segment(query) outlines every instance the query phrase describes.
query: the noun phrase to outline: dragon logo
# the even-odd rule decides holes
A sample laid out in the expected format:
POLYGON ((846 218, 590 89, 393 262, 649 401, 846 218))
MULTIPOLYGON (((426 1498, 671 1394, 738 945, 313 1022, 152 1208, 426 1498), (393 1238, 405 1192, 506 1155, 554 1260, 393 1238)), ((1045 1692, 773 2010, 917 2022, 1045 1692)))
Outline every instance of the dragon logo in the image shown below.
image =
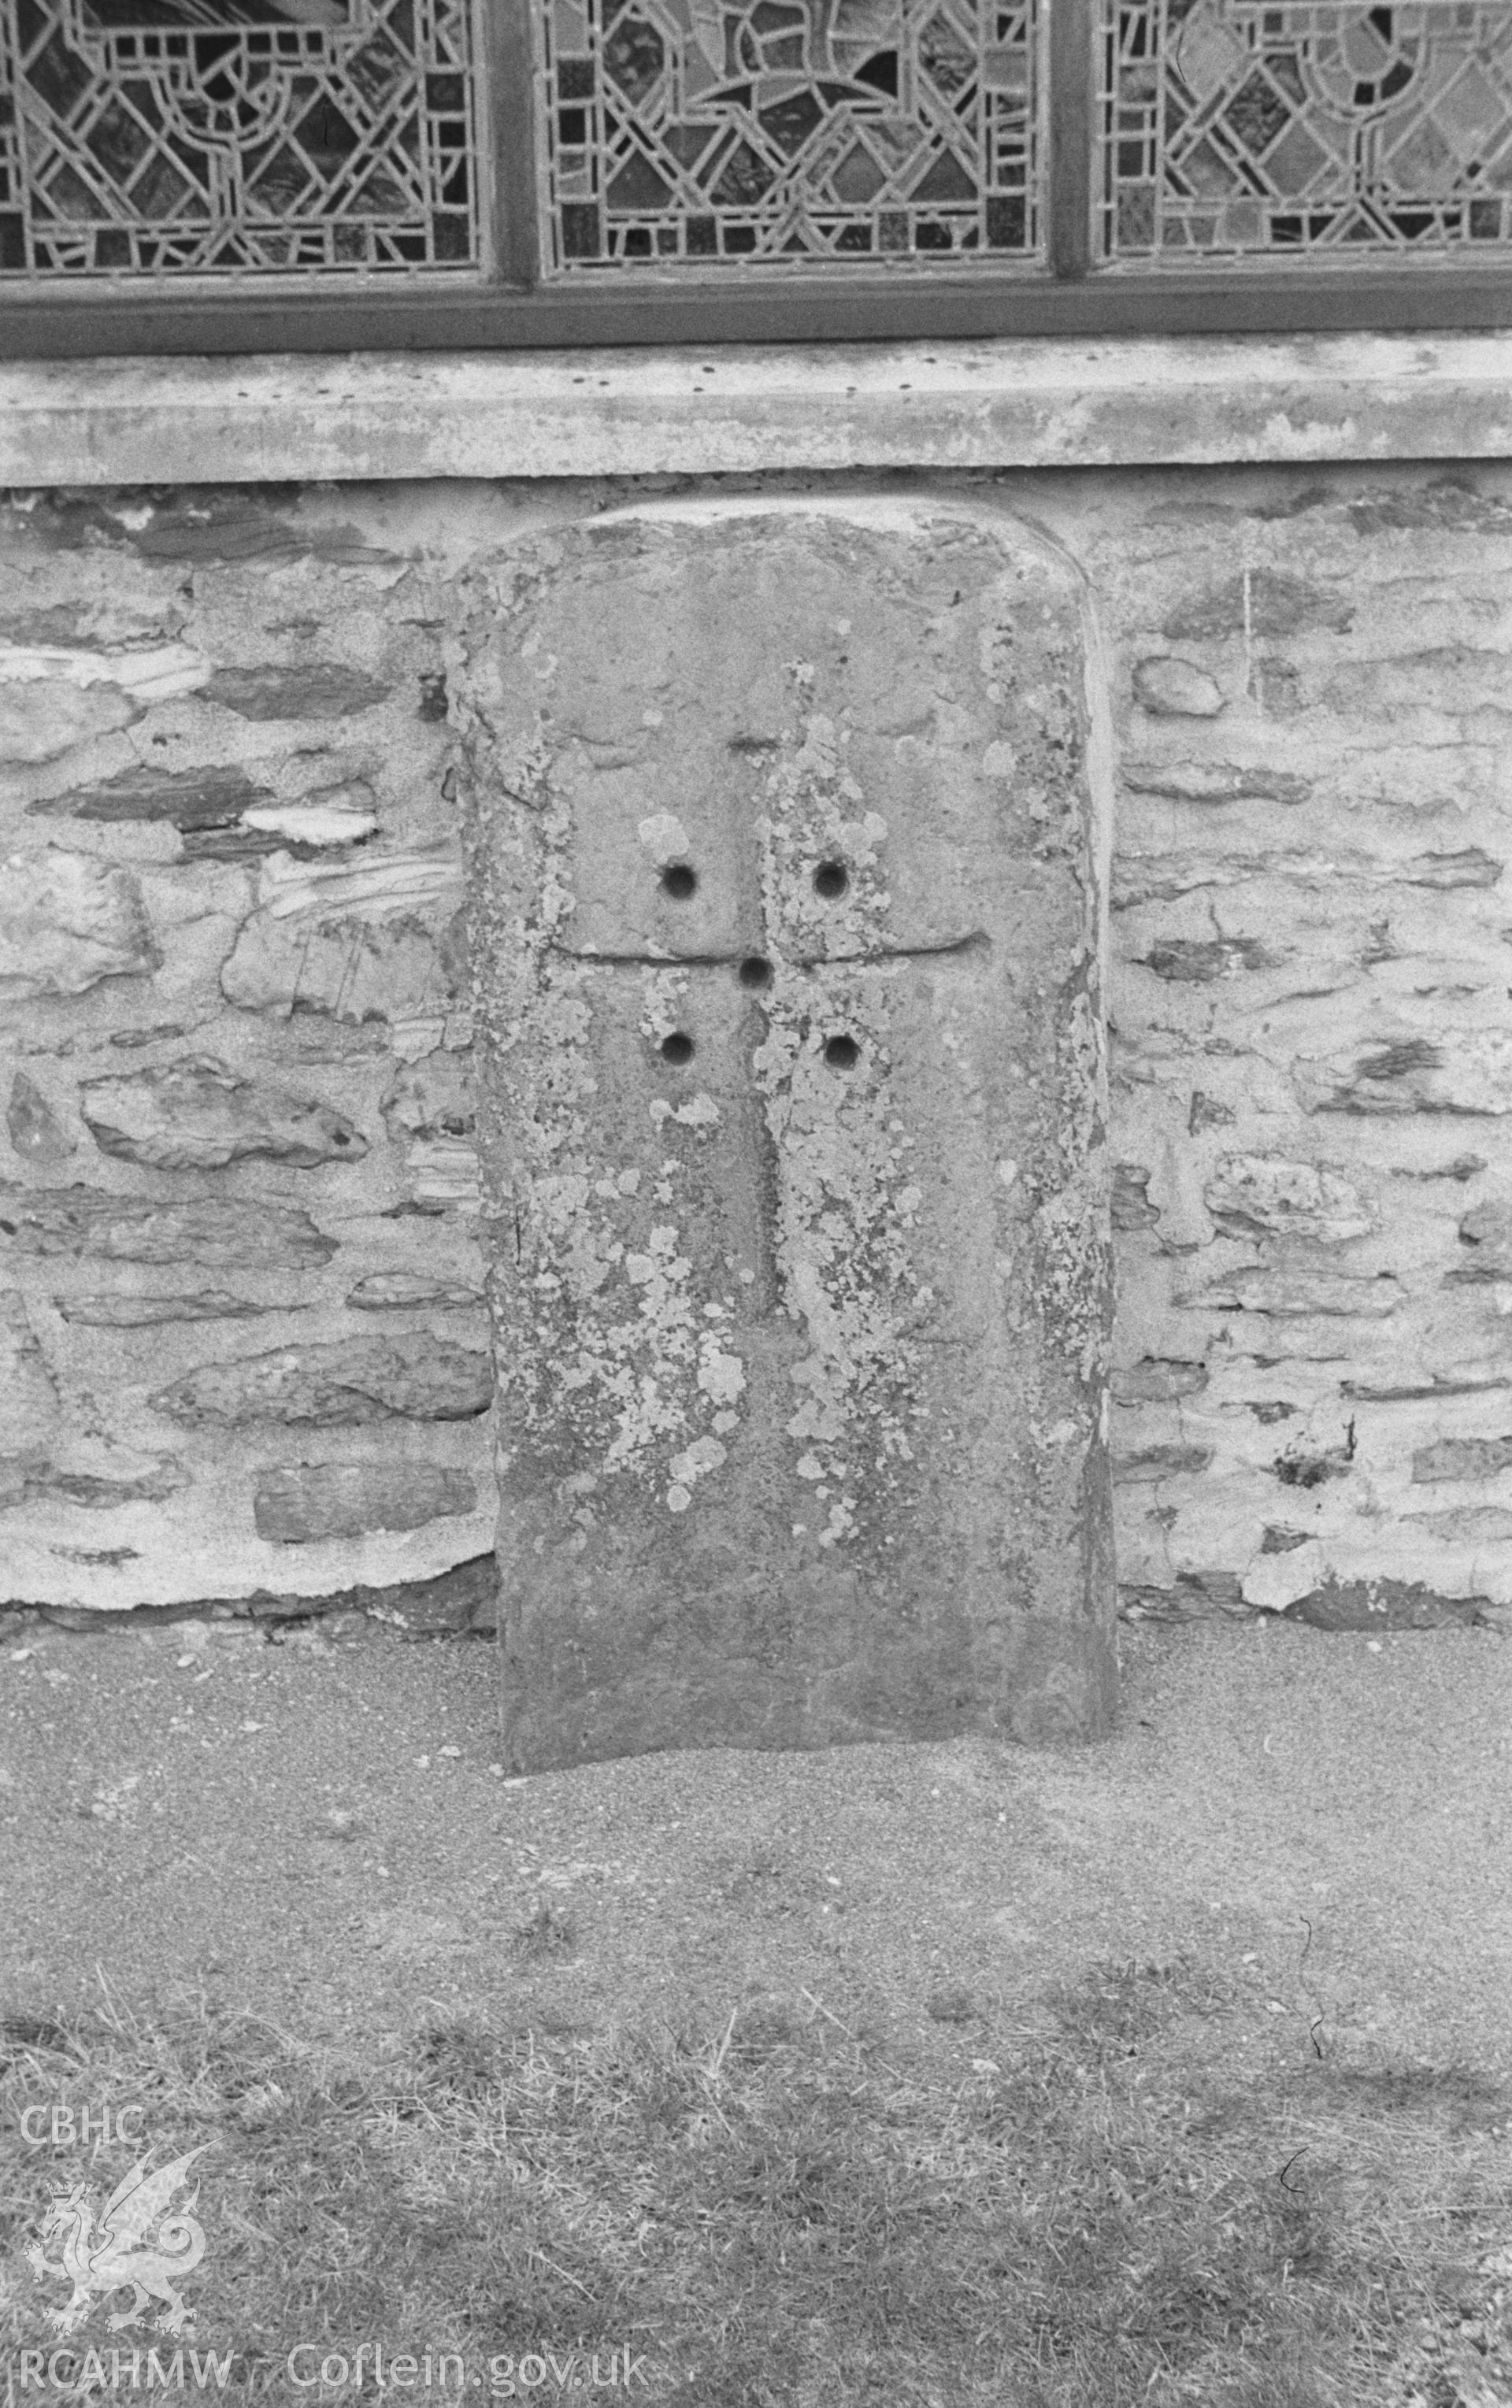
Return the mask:
POLYGON ((192 2212, 198 2200, 198 2184, 178 2214, 166 2213, 178 2191, 188 2188, 188 2170, 209 2142, 153 2171, 145 2157, 131 2168, 106 2201, 96 2224, 94 2203, 83 2184, 54 2194, 43 2222, 41 2239, 28 2246, 26 2258, 38 2278, 66 2280, 73 2293, 65 2305, 43 2312, 59 2334, 74 2332, 88 2317, 95 2300, 129 2286, 134 2294, 129 2307, 107 2319, 111 2331, 141 2324, 151 2297, 165 2303, 155 2328, 178 2335, 194 2317, 176 2286, 198 2265, 206 2247, 206 2235, 192 2212), (56 2260, 46 2257, 46 2243, 61 2236, 62 2252, 56 2260))

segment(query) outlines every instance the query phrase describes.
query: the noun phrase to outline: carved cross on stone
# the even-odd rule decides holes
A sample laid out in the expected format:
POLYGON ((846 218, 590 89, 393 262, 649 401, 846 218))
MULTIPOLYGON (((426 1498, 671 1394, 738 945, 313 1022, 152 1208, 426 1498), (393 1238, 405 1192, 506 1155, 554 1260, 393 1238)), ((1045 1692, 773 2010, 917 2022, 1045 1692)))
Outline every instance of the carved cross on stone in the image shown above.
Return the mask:
POLYGON ((559 533, 515 555, 470 624, 463 695, 477 888, 485 1172, 496 1244, 505 1748, 524 1770, 680 1743, 794 1744, 986 1727, 1032 1736, 1097 1730, 1111 1712, 1113 1592, 1103 1398, 1109 1310, 1094 835, 1080 595, 1065 565, 1011 522, 938 506, 857 503, 643 511, 559 533))

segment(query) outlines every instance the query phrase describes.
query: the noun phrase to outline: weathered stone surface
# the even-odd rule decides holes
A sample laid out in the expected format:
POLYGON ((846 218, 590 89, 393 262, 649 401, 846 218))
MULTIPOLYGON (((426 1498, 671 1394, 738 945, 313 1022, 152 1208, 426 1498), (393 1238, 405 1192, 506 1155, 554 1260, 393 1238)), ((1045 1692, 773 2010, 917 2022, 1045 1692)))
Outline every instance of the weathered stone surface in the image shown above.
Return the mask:
POLYGON ((1171 939, 1156 940, 1140 959, 1159 976, 1175 982, 1208 982, 1233 978, 1243 972, 1276 967, 1281 957, 1268 949, 1260 939, 1250 938, 1219 938, 1209 939, 1171 939))
POLYGON ((1501 1546, 1512 1540, 1512 1508, 1487 1506, 1404 1514, 1404 1523, 1421 1528, 1447 1543, 1501 1546))
MULTIPOLYGON (((1185 897, 1124 919, 1114 1152, 1139 1166, 1122 1184, 1121 1360, 1142 1376, 1114 1419, 1121 1441, 1201 1440, 1217 1450, 1207 1471, 1119 1492, 1125 1580, 1150 1589, 1247 1563, 1296 1510, 1318 1561, 1298 1570, 1271 1611, 1319 1585, 1330 1572, 1419 1575, 1435 1589, 1512 1591, 1511 1469, 1435 1496, 1406 1484, 1413 1448, 1463 1431, 1512 1430, 1512 1240, 1496 1225, 1501 1117, 1305 1115, 1289 1075, 1294 1057, 1323 1057, 1344 1081, 1362 1058, 1418 1038, 1450 1056, 1458 1024, 1508 1026, 1512 905, 1497 854, 1512 796, 1501 689, 1512 512, 1487 495, 1425 491, 1421 470, 1332 473, 1332 502, 1305 505, 1303 474, 1064 480, 1053 499, 1069 551, 1094 561, 1110 655, 1125 661, 1125 742, 1135 755, 1254 761, 1317 781, 1302 810, 1129 797, 1119 844, 1121 894, 1156 874, 1185 897), (1230 1218, 1202 1196, 1220 1151, 1258 1152, 1343 1173, 1379 1211, 1384 1236, 1340 1242, 1230 1218), (1404 1299, 1393 1317, 1170 1311, 1170 1288, 1227 1259, 1317 1269, 1366 1258, 1397 1275, 1404 1299), (1349 598, 1357 636, 1265 635, 1266 594, 1251 571, 1249 644, 1242 628, 1167 641, 1152 632, 1168 611, 1234 582, 1244 543, 1277 568, 1349 598), (1144 715, 1127 677, 1143 655, 1174 654, 1199 667, 1229 699, 1216 717, 1144 715), (1277 1447, 1334 1447, 1335 1421, 1361 1410, 1355 1475, 1278 1495, 1277 1447), (1151 1361, 1207 1354, 1205 1393, 1162 1396, 1151 1361), (1483 1519, 1409 1520, 1461 1497, 1483 1519), (1326 973, 1356 983, 1343 1009, 1318 995, 1326 973), (1177 1197, 1170 1156, 1194 1184, 1197 1212, 1177 1197), (1130 843, 1171 846, 1159 862, 1131 861, 1130 843)), ((447 569, 478 536, 493 546, 510 514, 502 499, 433 488, 405 522, 410 572, 332 579, 310 538, 332 508, 289 491, 39 496, 4 513, 0 644, 78 656, 51 681, 103 695, 109 656, 180 640, 209 659, 340 657, 392 686, 387 703, 341 722, 248 721, 177 703, 95 746, 7 774, 13 827, 6 850, 50 838, 137 873, 165 968, 22 1009, 0 1096, 23 1073, 81 1151, 50 1157, 26 1143, 34 1116, 17 1113, 11 1175, 212 1197, 249 1180, 271 1201, 332 1176, 254 1163, 228 1170, 157 1172, 94 1156, 77 1111, 77 1082, 201 1049, 298 1089, 308 1082, 373 1140, 388 1045, 413 1062, 455 1038, 440 939, 449 907, 414 911, 440 969, 413 1010, 359 1027, 326 1011, 287 1024, 278 1068, 227 1036, 216 982, 260 854, 344 834, 317 816, 327 789, 365 774, 381 789, 383 833, 320 849, 351 866, 449 830, 440 644, 455 609, 447 569), (215 796, 194 767, 158 821, 68 813, 123 764, 243 763, 251 797, 215 796), (196 580, 180 569, 231 549, 280 574, 196 580)), ((390 1264, 476 1283, 458 1241, 456 1159, 406 1151, 463 1140, 395 1117, 392 1141, 334 1179, 348 1248, 322 1272, 21 1255, 0 1280, 25 1288, 79 1441, 97 1415, 124 1437, 147 1385, 159 1389, 194 1361, 327 1338, 361 1274, 390 1264), (65 1327, 70 1286, 121 1314, 65 1327)), ((0 1594, 123 1600, 272 1584, 249 1501, 258 1459, 384 1450, 420 1425, 218 1431, 194 1442, 223 1459, 194 1492, 90 1513, 35 1493, 10 1514, 0 1594), (129 1524, 141 1561, 91 1568, 129 1524), (49 1566, 46 1532, 84 1542, 49 1566)), ((429 1574, 477 1521, 443 1520, 425 1530, 290 1548, 278 1578, 333 1589, 414 1565, 429 1574)), ((342 1317, 355 1332, 441 1326, 480 1344, 481 1307, 355 1304, 342 1317)), ((46 1460, 121 1475, 114 1449, 66 1450, 54 1428, 46 1460)), ((433 1452, 475 1469, 470 1423, 433 1452)), ((164 1447, 190 1455, 173 1425, 147 1418, 164 1447)), ((354 499, 380 541, 386 505, 354 499)))
POLYGON ((1264 879, 1283 879, 1325 891, 1337 880, 1367 887, 1410 886, 1443 891, 1464 887, 1484 888, 1499 883, 1505 864, 1477 846, 1450 853, 1427 853, 1401 859, 1383 858, 1342 850, 1331 854, 1301 851, 1231 853, 1205 850, 1159 854, 1125 853, 1115 864, 1112 900, 1114 910, 1133 908, 1153 900, 1170 901, 1208 887, 1225 887, 1264 879))
POLYGON ((1147 1357, 1139 1364, 1113 1371, 1110 1385, 1114 1402, 1127 1405, 1169 1401, 1203 1391, 1210 1376, 1203 1363, 1147 1357))
POLYGON ((144 518, 134 512, 131 523, 113 523, 112 532, 125 535, 133 550, 148 558, 192 564, 246 562, 285 568, 306 559, 339 566, 385 565, 397 560, 385 547, 368 544, 352 525, 330 522, 296 523, 281 512, 297 508, 301 491, 294 485, 265 484, 218 489, 198 485, 151 509, 144 518))
POLYGON ((1505 865, 1500 858, 1490 855, 1481 847, 1468 847, 1450 853, 1431 853, 1413 856, 1404 864, 1383 864, 1380 874, 1383 880, 1394 877, 1397 882, 1445 892, 1462 887, 1486 888, 1499 884, 1505 865))
POLYGON ((1260 710, 1269 717, 1292 717, 1303 707, 1301 671, 1295 663, 1278 656, 1270 656, 1255 661, 1251 676, 1250 690, 1260 710))
POLYGON ((1482 495, 1462 473, 1433 479, 1420 487, 1387 489, 1355 498, 1347 506, 1349 523, 1361 537, 1405 531, 1452 531, 1476 535, 1504 533, 1512 527, 1512 508, 1496 496, 1482 495))
POLYGON ((94 1511, 111 1511, 138 1502, 158 1502, 189 1484, 189 1476, 183 1466, 172 1457, 159 1458, 148 1471, 122 1479, 57 1464, 39 1452, 0 1459, 0 1508, 44 1498, 94 1511))
POLYGON ((1182 1572, 1171 1586, 1159 1586, 1140 1583, 1119 1584, 1120 1616, 1131 1623, 1150 1621, 1180 1627, 1217 1613, 1246 1614, 1236 1576, 1220 1572, 1182 1572))
POLYGON ((494 1391, 489 1355, 428 1333, 413 1337, 359 1338, 290 1347, 264 1355, 205 1365, 151 1398, 151 1408, 187 1425, 234 1426, 266 1421, 294 1425, 360 1426, 393 1418, 446 1421, 473 1418, 487 1410, 494 1391))
POLYGON ((1272 769, 1259 764, 1245 765, 1217 760, 1161 762, 1129 760, 1120 765, 1120 777, 1131 791, 1200 804, 1224 804, 1242 799, 1260 799, 1290 806, 1305 802, 1311 791, 1311 781, 1295 773, 1272 769))
POLYGON ((287 803, 262 802, 247 808, 241 817, 245 828, 297 849, 342 847, 367 840, 380 826, 371 787, 359 779, 287 803))
POLYGON ((372 851, 356 859, 299 861, 285 853, 274 853, 259 867, 257 908, 274 921, 297 923, 302 929, 327 922, 355 920, 370 925, 399 917, 453 915, 461 904, 464 890, 461 853, 453 839, 420 848, 390 852, 372 851))
POLYGON ((410 1200, 418 1206, 476 1213, 482 1207, 475 1133, 474 1068, 470 1054, 438 1051, 398 1072, 382 1097, 381 1107, 392 1139, 410 1139, 405 1156, 410 1200))
POLYGON ((1512 1387, 1512 1367, 1475 1366, 1435 1373, 1429 1379, 1384 1380, 1345 1379, 1340 1384, 1341 1395, 1348 1399, 1371 1402, 1415 1401, 1489 1392, 1512 1387))
POLYGON ((1512 1278, 1512 1197, 1504 1197, 1486 1199, 1462 1217, 1458 1230, 1460 1242, 1466 1250, 1466 1258, 1456 1264, 1447 1276, 1455 1283, 1477 1283, 1512 1278))
POLYGON ((171 1203, 118 1196, 80 1185, 46 1191, 0 1182, 0 1229, 24 1254, 85 1255, 132 1262, 238 1269, 317 1267, 337 1252, 337 1241, 324 1235, 305 1213, 270 1201, 191 1201, 171 1203))
POLYGON ((1239 1310, 1282 1316, 1320 1314, 1384 1318, 1394 1312, 1404 1299, 1401 1284, 1390 1275, 1355 1275, 1295 1268, 1246 1268, 1220 1276, 1204 1286, 1180 1290, 1174 1299, 1178 1304, 1222 1311, 1239 1310))
POLYGON ((1377 727, 1423 712, 1435 720, 1458 717, 1488 709, 1500 711, 1506 708, 1507 653, 1499 649, 1450 645, 1382 658, 1360 659, 1333 664, 1322 693, 1329 706, 1342 714, 1366 718, 1377 727))
POLYGON ((254 1499, 254 1524, 260 1538, 292 1544, 359 1535, 370 1530, 409 1530, 445 1516, 471 1513, 477 1507, 474 1482, 456 1469, 412 1461, 390 1464, 338 1463, 266 1469, 259 1472, 254 1499))
POLYGON ((368 1312, 424 1306, 443 1309, 481 1307, 484 1300, 481 1289, 460 1283, 405 1270, 370 1273, 358 1282, 345 1298, 349 1307, 368 1312))
POLYGON ((140 766, 120 772, 107 781, 29 804, 29 813, 52 817, 65 816, 94 822, 168 822, 187 835, 233 828, 249 807, 272 798, 268 789, 256 784, 243 767, 211 766, 175 772, 140 766))
POLYGON ((28 1474, 46 1458, 37 1455, 8 1455, 0 1454, 0 1513, 26 1502, 28 1474))
POLYGON ((493 1627, 497 1588, 497 1558, 491 1554, 468 1559, 429 1579, 379 1585, 362 1584, 318 1596, 256 1591, 247 1601, 247 1609, 255 1620, 282 1620, 361 1613, 417 1639, 493 1627))
POLYGON ((0 1453, 25 1453, 43 1441, 58 1412, 55 1385, 29 1320, 25 1298, 19 1290, 0 1290, 0 1453))
POLYGON ((409 1012, 449 993, 434 939, 423 925, 398 921, 371 927, 354 920, 303 931, 291 924, 271 924, 261 914, 253 914, 244 925, 220 977, 225 999, 245 1009, 287 1017, 294 1011, 327 1013, 351 1025, 409 1012))
POLYGON ((1332 1578, 1284 1608, 1285 1618, 1325 1630, 1348 1631, 1392 1629, 1423 1629, 1472 1623, 1492 1601, 1478 1596, 1457 1598, 1443 1596, 1421 1583, 1384 1577, 1346 1582, 1332 1578))
POLYGON ((122 689, 141 703, 166 700, 198 689, 209 676, 210 665, 206 655, 191 645, 171 641, 125 648, 43 647, 0 643, 0 690, 28 681, 65 681, 80 688, 122 689))
POLYGON ((1188 716, 1210 718, 1218 715, 1225 707, 1225 697, 1217 681, 1200 666, 1176 655, 1146 657, 1135 666, 1132 683, 1135 699, 1145 711, 1157 716, 1188 716))
POLYGON ((1313 1542, 1314 1534, 1306 1530, 1300 1530, 1283 1526, 1267 1525, 1262 1535, 1260 1551, 1262 1555, 1283 1554, 1293 1552, 1300 1547, 1313 1542))
POLYGON ((1376 1212, 1352 1182, 1315 1165, 1274 1156, 1236 1155, 1224 1157, 1203 1189, 1204 1201, 1222 1235, 1241 1238, 1275 1233, 1330 1242, 1343 1242, 1368 1234, 1376 1225, 1376 1212))
POLYGON ((258 908, 249 916, 221 973, 222 993, 236 1005, 286 1016, 294 1010, 328 1012, 346 1022, 398 1017, 443 1001, 455 986, 441 943, 442 925, 456 910, 461 892, 461 865, 454 846, 419 853, 366 855, 359 861, 295 863, 287 853, 275 853, 259 870, 258 908))
POLYGON ((85 1081, 80 1087, 80 1112, 98 1147, 108 1154, 161 1168, 214 1168, 246 1157, 265 1157, 296 1168, 310 1168, 332 1160, 355 1162, 367 1153, 367 1141, 348 1119, 315 1098, 240 1076, 214 1056, 193 1054, 163 1067, 122 1077, 85 1081))
POLYGON ((892 501, 603 518, 513 553, 508 614, 485 598, 450 685, 478 820, 481 1075, 502 1139, 493 1161, 497 1300, 508 1364, 500 1402, 506 1754, 527 1769, 686 1743, 789 1745, 987 1727, 1032 1737, 1104 1727, 1114 1679, 1107 1468, 1100 1440, 1107 1305, 1093 917, 1095 877, 1079 595, 1064 565, 1021 530, 951 504, 892 501))
POLYGON ((1211 1447, 1174 1441, 1159 1443, 1127 1455, 1114 1455, 1114 1478, 1116 1484, 1155 1482, 1202 1471, 1212 1462, 1214 1451, 1211 1447))
POLYGON ((1322 1448, 1298 1440, 1273 1460, 1272 1470, 1281 1484, 1307 1489, 1317 1488, 1331 1480, 1348 1476, 1357 1449, 1352 1420, 1341 1443, 1333 1448, 1322 1448))
POLYGON ((303 1623, 318 1620, 332 1636, 357 1637, 365 1617, 414 1638, 494 1631, 497 1582, 497 1557, 491 1554, 468 1558, 430 1578, 382 1584, 359 1584, 320 1594, 257 1589, 245 1598, 196 1598, 159 1605, 142 1604, 126 1610, 44 1605, 34 1607, 50 1625, 94 1636, 129 1636, 145 1627, 159 1627, 245 1616, 252 1623, 303 1623))
POLYGON ((1472 1153, 1463 1153, 1443 1164, 1421 1168, 1414 1166, 1397 1166, 1394 1175, 1418 1181, 1452 1180, 1463 1185, 1488 1168, 1487 1158, 1472 1153))
POLYGON ((1149 1199, 1147 1190, 1153 1172, 1147 1166, 1132 1163, 1118 1163, 1114 1168, 1111 1210, 1112 1227, 1118 1232, 1129 1232, 1156 1226, 1159 1217, 1158 1209, 1149 1199))
POLYGON ((1197 638, 1215 639, 1240 634, 1267 637, 1321 628, 1343 633, 1352 625, 1357 605, 1351 595, 1287 572, 1256 567, 1179 606, 1167 619, 1161 631, 1172 640, 1197 638))
MULTIPOLYGON (((399 1064, 408 1067, 439 1050, 448 1039, 449 1021, 455 1017, 439 1004, 430 1010, 396 1016, 388 1023, 386 1043, 399 1064)), ((470 1046, 470 1030, 467 1043, 470 1046)))
POLYGON ((0 998, 17 999, 50 994, 78 995, 108 977, 146 975, 160 968, 162 956, 154 941, 137 881, 127 869, 86 854, 50 848, 37 854, 13 854, 0 866, 0 998))
POLYGON ((439 1051, 398 1073, 381 1099, 381 1110, 393 1136, 402 1132, 418 1139, 471 1137, 476 1127, 473 1067, 469 1058, 439 1051))
POLYGON ((79 603, 65 602, 36 606, 18 611, 0 612, 0 638, 7 643, 67 646, 82 638, 87 613, 79 603))
POLYGON ((119 686, 99 684, 84 688, 62 678, 0 685, 0 765, 35 766, 60 758, 73 748, 128 727, 144 715, 144 706, 119 686))
POLYGON ((296 1309, 286 1302, 273 1303, 252 1301, 223 1290, 209 1289, 188 1294, 134 1296, 99 1294, 78 1297, 55 1296, 52 1304, 64 1319, 79 1325, 111 1328, 145 1327, 166 1323, 258 1317, 272 1312, 296 1309))
POLYGON ((13 1149, 23 1158, 47 1162, 63 1159, 77 1149, 74 1141, 65 1131, 56 1115, 35 1082, 24 1072, 17 1071, 13 1077, 7 1112, 7 1126, 13 1149))
POLYGON ((476 1144, 471 1139, 443 1139, 416 1140, 407 1149, 405 1168, 410 1198, 417 1207, 440 1211, 454 1210, 468 1216, 482 1211, 481 1173, 476 1144))
POLYGON ((1512 1435, 1489 1439, 1461 1438, 1444 1439, 1414 1451, 1412 1458, 1413 1483, 1487 1480, 1512 1466, 1512 1435))
POLYGON ((353 1589, 328 1601, 349 1611, 354 1606, 380 1621, 417 1638, 469 1630, 495 1629, 499 1572, 495 1554, 469 1558, 430 1580, 353 1589))
POLYGON ((333 720, 363 712, 386 698, 388 689, 381 682, 347 665, 315 663, 285 666, 274 664, 228 666, 217 670, 204 688, 205 698, 248 720, 333 720))
POLYGON ((1501 1116, 1512 1111, 1512 1035, 1491 1027, 1445 1027, 1433 1038, 1410 1036, 1385 1042, 1344 1064, 1303 1058, 1293 1065, 1293 1085, 1307 1111, 1381 1115, 1430 1112, 1501 1116))

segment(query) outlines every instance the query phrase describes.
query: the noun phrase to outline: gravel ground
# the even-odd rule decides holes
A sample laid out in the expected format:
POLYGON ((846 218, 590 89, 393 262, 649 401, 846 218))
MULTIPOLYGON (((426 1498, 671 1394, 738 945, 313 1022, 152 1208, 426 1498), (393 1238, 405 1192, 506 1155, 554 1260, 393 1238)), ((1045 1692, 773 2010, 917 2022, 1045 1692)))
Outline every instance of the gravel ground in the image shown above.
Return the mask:
POLYGON ((362 2050, 437 2014, 551 2026, 652 2017, 720 2028, 742 1995, 807 1990, 840 2020, 970 2057, 972 2013, 1020 2009, 1100 1958, 1188 1956, 1225 1988, 1238 2047, 1395 2053, 1512 2071, 1512 1646, 1486 1628, 1361 1637, 1274 1624, 1125 1632, 1124 1699, 1116 1735, 1090 1749, 1032 1752, 977 1740, 785 1754, 685 1751, 508 1783, 495 1768, 495 1657, 488 1641, 409 1642, 368 1622, 336 1640, 233 1622, 77 1635, 30 1621, 0 1636, 0 2007, 76 2010, 101 1990, 127 2008, 188 1989, 362 2050))

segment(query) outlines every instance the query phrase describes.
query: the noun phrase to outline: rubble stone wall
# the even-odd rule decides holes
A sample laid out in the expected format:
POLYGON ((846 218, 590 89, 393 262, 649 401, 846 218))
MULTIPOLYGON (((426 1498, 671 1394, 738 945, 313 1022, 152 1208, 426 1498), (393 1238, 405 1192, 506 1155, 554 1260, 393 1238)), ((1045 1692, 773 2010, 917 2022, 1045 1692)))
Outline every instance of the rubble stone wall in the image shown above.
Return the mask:
MULTIPOLYGON (((0 1601, 93 1610, 347 1596, 452 1623, 490 1612, 490 1371, 473 1144, 468 969, 446 680, 460 571, 528 529, 693 482, 664 480, 18 494, 0 520, 0 1601)), ((1083 566, 1102 617, 1118 749, 1111 1005, 1119 1296, 1115 1383, 1120 1575, 1129 1613, 1286 1611, 1327 1623, 1493 1617, 1512 1600, 1512 469, 1410 466, 1035 472, 959 480, 1049 531, 1083 566)))

